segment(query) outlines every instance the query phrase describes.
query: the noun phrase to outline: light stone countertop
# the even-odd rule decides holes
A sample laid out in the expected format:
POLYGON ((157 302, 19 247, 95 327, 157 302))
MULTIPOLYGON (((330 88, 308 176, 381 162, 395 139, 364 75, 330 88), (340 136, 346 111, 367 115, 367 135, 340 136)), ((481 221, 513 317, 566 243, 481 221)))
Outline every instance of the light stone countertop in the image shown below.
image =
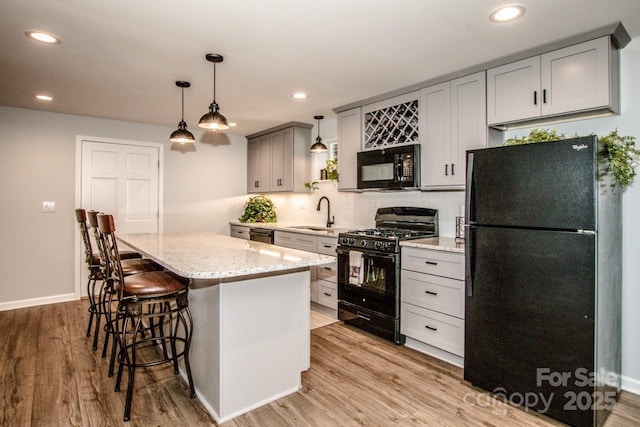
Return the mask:
POLYGON ((171 271, 183 277, 193 279, 223 279, 291 270, 336 262, 334 257, 256 242, 208 232, 193 233, 130 234, 117 236, 119 240, 171 271))
POLYGON ((242 226, 252 228, 272 229, 272 230, 292 232, 313 235, 319 236, 338 237, 339 233, 348 231, 354 229, 353 227, 348 228, 342 227, 332 227, 328 228, 323 225, 299 224, 279 222, 271 223, 260 223, 258 222, 254 223, 235 221, 230 221, 229 225, 242 226), (317 230, 313 230, 306 228, 301 228, 306 226, 319 229, 317 230))
POLYGON ((454 238, 444 237, 432 237, 430 238, 419 239, 404 241, 400 242, 401 247, 410 247, 428 249, 459 253, 464 253, 464 241, 458 241, 454 238))

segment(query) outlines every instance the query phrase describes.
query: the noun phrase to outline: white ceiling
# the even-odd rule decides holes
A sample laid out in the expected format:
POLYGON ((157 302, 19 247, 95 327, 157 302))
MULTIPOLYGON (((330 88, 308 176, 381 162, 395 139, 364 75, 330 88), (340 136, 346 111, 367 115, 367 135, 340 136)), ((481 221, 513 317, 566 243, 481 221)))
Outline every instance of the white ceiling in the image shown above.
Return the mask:
POLYGON ((640 36, 640 0, 522 0, 527 12, 521 20, 507 24, 492 24, 488 19, 489 11, 506 1, 490 0, 185 0, 0 0, 0 105, 10 106, 176 127, 180 117, 180 89, 174 85, 176 80, 187 80, 193 85, 185 91, 185 118, 190 129, 196 129, 200 116, 206 113, 212 98, 213 65, 204 58, 206 53, 222 53, 225 62, 217 65, 217 100, 227 120, 239 123, 231 132, 244 135, 292 120, 314 123, 313 116, 320 113, 333 118, 332 108, 426 80, 621 20, 631 37, 640 36), (63 39, 60 45, 47 46, 28 40, 23 32, 35 29, 51 32, 63 39), (47 92, 56 98, 47 104, 34 100, 35 92, 47 92), (309 98, 300 102, 289 97, 295 91, 307 91, 309 98))

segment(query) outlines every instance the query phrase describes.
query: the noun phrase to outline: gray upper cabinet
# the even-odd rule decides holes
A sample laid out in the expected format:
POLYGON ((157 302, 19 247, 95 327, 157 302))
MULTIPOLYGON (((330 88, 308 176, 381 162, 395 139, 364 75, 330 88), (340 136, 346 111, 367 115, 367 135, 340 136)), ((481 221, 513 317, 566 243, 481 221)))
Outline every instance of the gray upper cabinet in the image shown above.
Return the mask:
POLYGON ((248 174, 247 189, 249 193, 257 193, 266 192, 270 190, 271 162, 271 139, 269 134, 265 136, 257 137, 248 140, 248 174))
POLYGON ((337 146, 338 154, 338 190, 355 190, 357 187, 357 152, 361 150, 362 144, 362 107, 358 107, 338 113, 337 118, 337 136, 338 142, 337 146))
POLYGON ((487 117, 489 125, 497 125, 534 120, 540 118, 571 114, 583 114, 594 111, 603 110, 617 112, 619 108, 618 84, 618 51, 611 46, 609 35, 529 58, 487 70, 487 117))
POLYGON ((311 161, 309 153, 309 148, 311 144, 311 125, 294 122, 248 136, 247 179, 247 193, 283 192, 301 192, 305 191, 304 183, 310 179, 311 161))
POLYGON ((427 189, 463 189, 465 184, 465 152, 470 149, 486 147, 487 139, 485 82, 485 72, 480 72, 422 89, 420 94, 421 100, 422 139, 421 152, 421 187, 427 189))

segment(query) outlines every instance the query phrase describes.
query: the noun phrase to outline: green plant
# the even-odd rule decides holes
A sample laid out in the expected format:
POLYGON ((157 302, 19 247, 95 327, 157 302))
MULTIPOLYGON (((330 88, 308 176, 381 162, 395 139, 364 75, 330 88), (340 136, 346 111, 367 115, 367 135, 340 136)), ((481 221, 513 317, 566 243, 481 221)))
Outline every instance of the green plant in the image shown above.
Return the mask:
POLYGON ((309 189, 312 193, 316 190, 319 189, 319 186, 317 181, 314 181, 310 182, 305 182, 304 184, 305 188, 309 189))
POLYGON ((515 137, 508 139, 504 142, 504 145, 519 145, 532 143, 553 141, 558 140, 565 139, 565 134, 561 133, 554 129, 550 130, 546 129, 533 129, 528 136, 523 136, 519 138, 515 137))
POLYGON ((326 159, 326 163, 327 179, 332 180, 336 180, 338 179, 338 175, 337 164, 338 160, 336 156, 335 158, 327 160, 326 159))
MULTIPOLYGON (((607 135, 598 137, 604 148, 604 154, 608 162, 604 172, 615 179, 620 185, 623 191, 630 185, 636 175, 636 168, 638 165, 638 159, 640 155, 640 150, 635 148, 635 137, 631 136, 621 136, 616 129, 607 135)), ((532 143, 553 141, 565 138, 565 135, 556 130, 538 129, 533 129, 528 136, 510 138, 505 141, 504 145, 518 145, 532 143)), ((574 133, 573 137, 579 136, 574 133)))
POLYGON ((598 137, 605 149, 609 160, 606 173, 615 179, 624 191, 631 183, 636 175, 635 169, 638 164, 638 158, 640 155, 640 150, 635 148, 635 137, 631 136, 619 136, 617 129, 604 136, 598 137))
POLYGON ((241 222, 276 222, 277 218, 273 202, 265 196, 260 195, 258 196, 250 197, 248 201, 245 204, 244 213, 238 220, 241 222))

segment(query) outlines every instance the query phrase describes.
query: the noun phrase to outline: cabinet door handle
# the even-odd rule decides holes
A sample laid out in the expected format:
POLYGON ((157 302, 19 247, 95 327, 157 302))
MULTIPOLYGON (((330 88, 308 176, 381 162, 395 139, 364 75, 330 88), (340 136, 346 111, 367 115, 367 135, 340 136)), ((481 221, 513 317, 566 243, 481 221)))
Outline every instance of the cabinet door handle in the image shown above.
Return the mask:
POLYGON ((330 271, 333 269, 330 267, 322 267, 326 270, 330 271))
POLYGON ((537 91, 534 91, 533 94, 533 104, 536 105, 537 105, 537 91))
POLYGON ((332 246, 330 245, 322 245, 326 248, 332 248, 332 246))
POLYGON ((445 176, 448 176, 448 164, 445 164, 445 176))
POLYGON ((324 295, 328 297, 331 297, 332 295, 332 294, 325 292, 324 291, 324 295))
POLYGON ((259 187, 259 182, 257 179, 254 183, 254 187, 257 188, 259 187))
POLYGON ((546 104, 547 102, 546 91, 547 93, 546 89, 543 89, 543 103, 546 104))
POLYGON ((437 292, 429 291, 430 290, 425 290, 425 293, 428 294, 435 296, 439 295, 438 294, 437 292))
POLYGON ((426 328, 433 331, 437 331, 437 327, 432 327, 428 325, 425 325, 425 329, 426 328))
POLYGON ((426 264, 430 265, 434 265, 434 266, 438 265, 438 262, 426 260, 425 263, 426 264))
POLYGON ((455 168, 454 170, 455 164, 452 163, 451 166, 451 175, 454 176, 455 174, 455 168))

